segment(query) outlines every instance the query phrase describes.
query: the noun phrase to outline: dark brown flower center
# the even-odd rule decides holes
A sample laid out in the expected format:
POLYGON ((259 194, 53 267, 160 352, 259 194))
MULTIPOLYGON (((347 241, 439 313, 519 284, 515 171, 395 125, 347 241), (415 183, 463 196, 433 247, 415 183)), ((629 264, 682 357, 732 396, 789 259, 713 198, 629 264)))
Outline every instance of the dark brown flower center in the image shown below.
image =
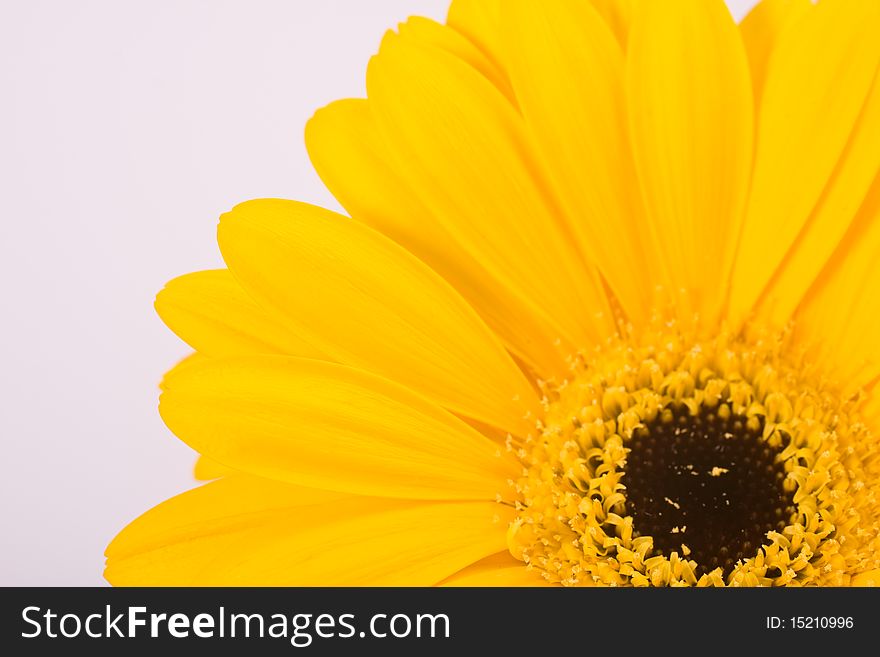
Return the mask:
POLYGON ((633 518, 634 535, 653 537, 654 554, 668 556, 674 551, 696 561, 704 573, 721 566, 726 578, 739 560, 754 557, 759 547, 767 542, 766 532, 785 528, 795 511, 792 495, 782 489, 786 471, 778 450, 762 439, 764 419, 754 415, 749 422, 744 416, 702 407, 698 415, 692 415, 684 404, 675 409, 670 405, 651 422, 635 431, 627 446, 629 450, 622 481, 626 486, 626 509, 633 518))

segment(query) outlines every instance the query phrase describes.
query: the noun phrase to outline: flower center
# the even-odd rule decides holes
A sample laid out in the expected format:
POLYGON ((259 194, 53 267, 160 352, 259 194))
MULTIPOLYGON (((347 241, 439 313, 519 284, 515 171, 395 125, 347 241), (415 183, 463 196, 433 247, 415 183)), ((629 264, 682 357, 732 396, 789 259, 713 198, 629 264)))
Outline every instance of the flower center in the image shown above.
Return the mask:
POLYGON ((621 336, 574 360, 569 380, 545 385, 545 408, 534 435, 508 444, 523 464, 522 476, 510 483, 517 514, 507 533, 510 552, 550 581, 567 585, 712 586, 846 585, 854 575, 880 567, 880 452, 875 437, 860 419, 862 396, 844 396, 811 365, 790 336, 757 332, 703 339, 671 322, 656 321, 642 334, 621 336))
POLYGON ((720 566, 725 577, 731 573, 736 562, 752 557, 770 530, 783 531, 796 512, 791 494, 782 485, 786 475, 781 449, 770 446, 763 440, 764 420, 759 416, 748 417, 730 414, 728 400, 721 406, 722 412, 703 406, 695 416, 684 406, 667 408, 652 421, 634 431, 630 441, 622 482, 626 487, 626 513, 633 518, 633 536, 653 536, 653 555, 667 555, 681 550, 708 571, 720 566))

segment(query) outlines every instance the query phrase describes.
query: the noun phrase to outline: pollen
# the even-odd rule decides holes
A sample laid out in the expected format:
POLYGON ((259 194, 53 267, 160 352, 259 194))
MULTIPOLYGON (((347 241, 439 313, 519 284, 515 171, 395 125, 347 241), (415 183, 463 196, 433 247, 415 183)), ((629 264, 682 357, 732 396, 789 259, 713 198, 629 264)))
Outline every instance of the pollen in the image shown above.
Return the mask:
POLYGON ((642 335, 621 336, 598 352, 577 357, 565 386, 547 385, 547 413, 522 449, 523 476, 515 482, 517 517, 508 530, 509 551, 551 581, 567 585, 706 586, 847 585, 855 574, 878 569, 880 549, 880 500, 876 489, 863 483, 878 480, 880 464, 874 438, 860 418, 861 396, 843 399, 835 386, 818 375, 787 335, 757 331, 702 340, 671 322, 657 323, 642 335))

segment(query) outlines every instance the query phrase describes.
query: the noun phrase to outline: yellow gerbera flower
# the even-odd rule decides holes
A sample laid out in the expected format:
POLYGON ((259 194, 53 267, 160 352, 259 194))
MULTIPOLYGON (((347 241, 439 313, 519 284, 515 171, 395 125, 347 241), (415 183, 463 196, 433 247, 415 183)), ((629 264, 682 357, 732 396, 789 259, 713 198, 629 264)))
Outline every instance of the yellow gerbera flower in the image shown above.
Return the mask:
POLYGON ((221 218, 218 241, 229 270, 193 273, 170 282, 157 299, 158 313, 198 353, 172 370, 164 381, 159 412, 176 435, 203 454, 197 474, 217 480, 170 500, 135 520, 109 545, 106 576, 112 584, 466 585, 862 585, 880 582, 880 265, 880 4, 873 0, 765 0, 737 27, 722 1, 454 0, 446 25, 415 17, 387 35, 367 71, 368 99, 339 101, 319 111, 307 126, 306 143, 320 176, 353 218, 288 200, 245 202, 221 218))

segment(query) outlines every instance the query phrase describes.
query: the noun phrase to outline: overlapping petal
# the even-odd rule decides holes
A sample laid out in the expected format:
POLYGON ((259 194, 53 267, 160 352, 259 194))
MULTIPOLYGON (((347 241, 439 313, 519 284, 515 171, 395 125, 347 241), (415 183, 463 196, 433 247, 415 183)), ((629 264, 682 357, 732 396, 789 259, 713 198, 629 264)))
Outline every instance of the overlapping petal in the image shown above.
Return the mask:
POLYGON ((164 379, 159 412, 171 430, 194 449, 221 463, 246 472, 301 485, 366 495, 426 499, 494 499, 501 493, 507 479, 517 471, 516 464, 497 444, 460 419, 400 385, 362 371, 322 361, 286 357, 254 356, 232 358, 202 359, 172 370, 164 379))
POLYGON ((522 562, 512 557, 508 550, 485 558, 465 568, 444 580, 438 585, 452 587, 519 587, 552 586, 537 573, 526 568, 522 562))
POLYGON ((247 585, 292 586, 384 585, 391 586, 432 585, 476 561, 503 548, 508 511, 499 505, 485 502, 429 503, 344 496, 251 477, 235 476, 209 483, 164 502, 131 523, 107 548, 108 565, 104 576, 114 585, 233 586, 247 585))
POLYGON ((348 99, 333 103, 317 112, 307 125, 306 142, 312 162, 325 184, 354 218, 369 224, 405 247, 437 271, 466 298, 509 349, 539 375, 545 378, 564 375, 567 370, 565 358, 574 348, 574 344, 560 342, 560 330, 536 304, 520 293, 510 281, 490 273, 477 257, 466 252, 444 226, 442 222, 416 195, 395 170, 389 152, 380 135, 367 99, 348 99))
POLYGON ((532 425, 525 416, 537 405, 534 391, 497 338, 455 290, 427 266, 387 238, 364 225, 328 211, 292 201, 264 200, 242 204, 223 217, 218 233, 221 250, 234 275, 255 299, 285 315, 286 321, 332 359, 369 370, 411 387, 450 409, 514 433, 527 433, 532 425))
POLYGON ((759 106, 767 71, 767 67, 770 56, 777 44, 783 31, 791 28, 814 5, 810 0, 761 0, 746 16, 740 24, 740 30, 749 60, 756 106, 759 106))
POLYGON ((583 259, 560 217, 560 210, 538 166, 520 116, 498 89, 471 67, 446 52, 390 33, 369 66, 367 77, 368 96, 383 140, 389 147, 399 174, 456 240, 493 275, 509 283, 541 309, 563 330, 560 338, 574 344, 591 344, 607 336, 613 325, 604 289, 596 271, 583 259))
POLYGON ((291 330, 281 317, 272 314, 257 304, 227 270, 212 270, 191 273, 171 280, 157 296, 155 304, 156 310, 165 323, 179 336, 200 353, 210 356, 224 356, 244 354, 284 354, 315 358, 323 358, 320 351, 291 330))
POLYGON ((638 182, 629 147, 623 79, 624 54, 610 29, 589 3, 578 0, 537 3, 526 0, 506 2, 502 14, 509 71, 526 123, 546 167, 558 190, 572 232, 583 252, 597 265, 630 319, 642 321, 648 317, 652 288, 651 281, 656 264, 647 257, 654 252, 644 248, 644 212, 638 192, 638 182))
POLYGON ((750 314, 779 269, 785 268, 788 281, 779 293, 769 289, 771 314, 784 321, 785 312, 773 311, 774 299, 783 305, 797 301, 840 241, 876 172, 876 100, 866 116, 866 101, 871 93, 880 59, 880 5, 872 0, 854 0, 850 2, 820 2, 793 28, 782 33, 768 61, 766 81, 760 110, 752 187, 732 282, 731 317, 740 320, 750 314), (820 207, 824 200, 830 204, 826 212, 820 207))
POLYGON ((753 150, 753 101, 747 60, 739 33, 723 2, 716 0, 696 3, 685 0, 641 3, 633 21, 628 41, 626 82, 630 128, 638 173, 648 210, 650 236, 662 263, 662 270, 655 273, 674 292, 683 291, 681 313, 686 317, 696 312, 711 326, 719 317, 748 186, 753 150))
POLYGON ((849 229, 817 281, 809 291, 797 312, 795 327, 804 344, 808 345, 837 382, 852 392, 877 380, 880 373, 880 272, 880 175, 878 175, 849 229))

